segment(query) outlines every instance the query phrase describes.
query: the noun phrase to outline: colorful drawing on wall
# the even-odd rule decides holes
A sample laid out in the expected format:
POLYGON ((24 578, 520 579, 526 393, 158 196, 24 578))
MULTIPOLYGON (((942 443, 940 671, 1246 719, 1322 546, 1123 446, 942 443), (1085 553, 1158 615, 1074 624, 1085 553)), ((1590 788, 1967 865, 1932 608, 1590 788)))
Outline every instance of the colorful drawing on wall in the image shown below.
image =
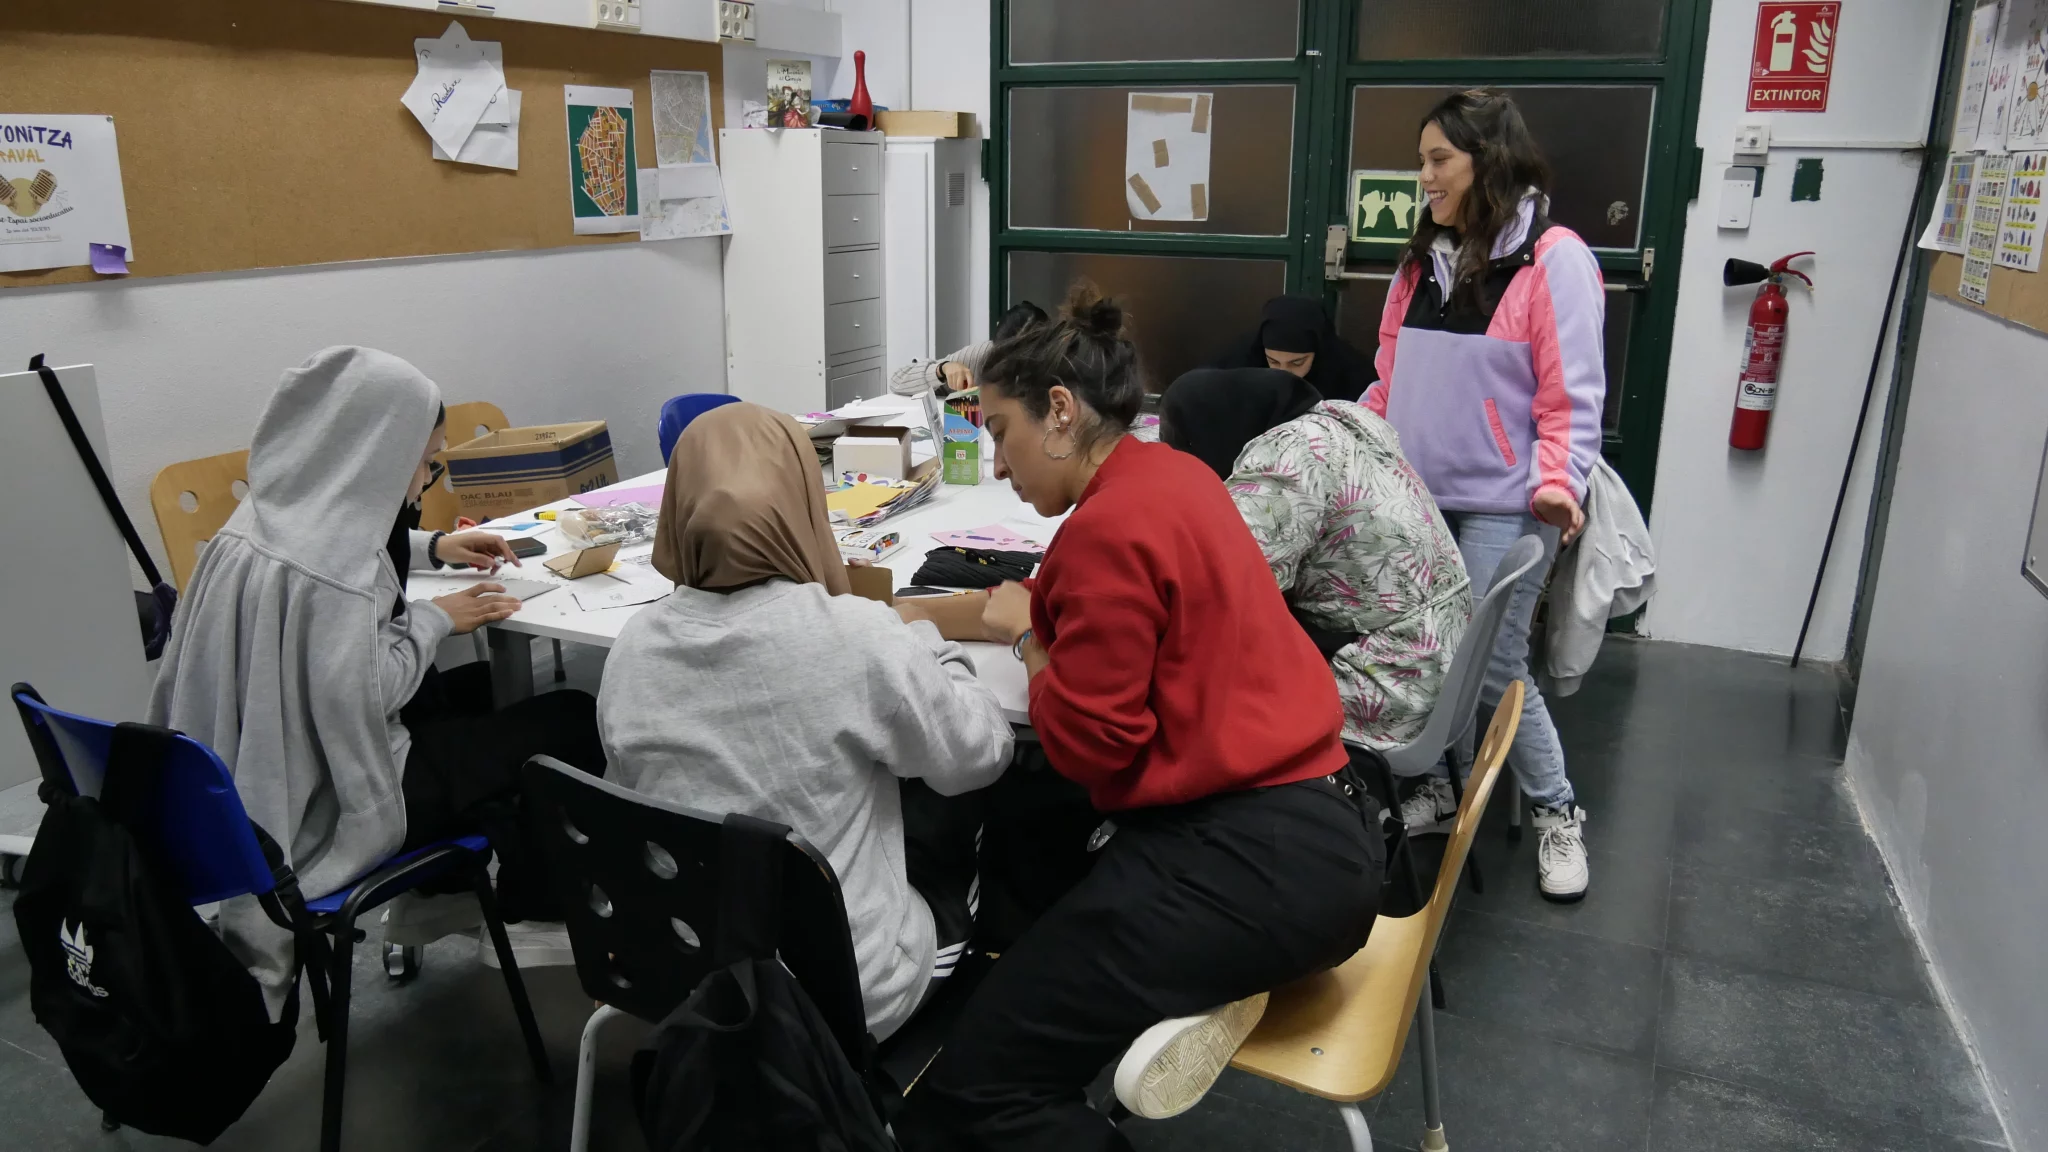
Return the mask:
POLYGON ((565 86, 569 169, 574 230, 578 235, 636 232, 640 229, 633 95, 630 89, 565 86))

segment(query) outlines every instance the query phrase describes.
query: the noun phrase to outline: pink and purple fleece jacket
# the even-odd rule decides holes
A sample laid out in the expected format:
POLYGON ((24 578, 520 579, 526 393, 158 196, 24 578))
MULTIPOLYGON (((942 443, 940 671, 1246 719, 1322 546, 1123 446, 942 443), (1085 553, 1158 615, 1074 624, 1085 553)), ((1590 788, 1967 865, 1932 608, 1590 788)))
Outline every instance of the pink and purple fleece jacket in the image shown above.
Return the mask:
POLYGON ((1404 453, 1442 509, 1455 512, 1522 513, 1543 488, 1561 488, 1583 503, 1588 476, 1602 449, 1601 415, 1605 396, 1603 287, 1600 270, 1590 249, 1577 235, 1541 216, 1542 197, 1523 199, 1518 217, 1497 237, 1477 308, 1448 304, 1455 253, 1441 236, 1427 266, 1413 261, 1397 275, 1384 307, 1376 363, 1380 379, 1366 391, 1362 403, 1393 424, 1404 453))

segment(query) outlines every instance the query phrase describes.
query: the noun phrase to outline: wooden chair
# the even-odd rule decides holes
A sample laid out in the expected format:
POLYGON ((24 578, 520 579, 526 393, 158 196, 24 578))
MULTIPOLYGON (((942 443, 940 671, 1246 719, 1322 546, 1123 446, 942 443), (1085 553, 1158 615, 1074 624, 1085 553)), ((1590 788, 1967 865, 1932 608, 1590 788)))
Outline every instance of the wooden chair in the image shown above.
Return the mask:
POLYGON ((247 449, 168 465, 154 477, 150 490, 151 505, 168 555, 175 585, 183 592, 205 544, 223 527, 247 491, 248 453, 247 449))
MULTIPOLYGON (((510 427, 507 417, 499 407, 488 402, 468 402, 448 406, 446 410, 446 437, 449 447, 510 427)), ((459 512, 458 502, 445 470, 422 496, 421 528, 428 531, 453 531, 459 512)))
POLYGON ((1377 919, 1366 946, 1339 967, 1273 991, 1261 1023, 1235 1055, 1233 1067, 1337 1103, 1355 1152, 1371 1152, 1373 1145, 1367 1122, 1355 1103, 1379 1095, 1396 1075, 1411 1019, 1420 1027, 1425 1130, 1419 1147, 1425 1152, 1445 1152, 1432 1007, 1427 995, 1430 964, 1456 888, 1461 869, 1519 723, 1525 687, 1518 681, 1509 684, 1480 748, 1429 901, 1421 910, 1407 917, 1377 919))

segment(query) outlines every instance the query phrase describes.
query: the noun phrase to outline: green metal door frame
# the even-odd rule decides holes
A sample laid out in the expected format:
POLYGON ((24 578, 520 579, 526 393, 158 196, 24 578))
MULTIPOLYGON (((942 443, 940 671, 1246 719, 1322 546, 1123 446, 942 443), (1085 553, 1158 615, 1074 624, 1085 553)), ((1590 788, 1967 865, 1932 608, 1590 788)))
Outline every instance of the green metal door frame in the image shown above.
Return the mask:
MULTIPOLYGON (((1700 152, 1694 145, 1710 0, 1667 0, 1662 49, 1654 59, 1554 58, 1354 61, 1356 0, 1302 0, 1296 56, 1287 60, 1216 62, 1142 62, 1010 65, 1007 16, 1013 0, 994 0, 991 4, 991 142, 986 158, 991 217, 990 320, 1007 308, 1007 260, 1012 251, 1058 251, 1283 260, 1290 292, 1323 296, 1334 308, 1340 283, 1325 279, 1324 251, 1326 227, 1346 221, 1352 88, 1371 83, 1453 87, 1483 85, 1636 83, 1656 87, 1638 248, 1596 253, 1606 277, 1639 291, 1630 337, 1619 428, 1607 438, 1607 454, 1646 511, 1651 505, 1687 212, 1699 184, 1700 152), (1114 232, 1075 229, 1012 229, 1008 223, 1008 99, 1015 88, 1067 86, 1189 87, 1236 83, 1289 84, 1297 90, 1287 233, 1280 236, 1114 232)), ((1391 246, 1346 243, 1347 261, 1388 260, 1391 246)))

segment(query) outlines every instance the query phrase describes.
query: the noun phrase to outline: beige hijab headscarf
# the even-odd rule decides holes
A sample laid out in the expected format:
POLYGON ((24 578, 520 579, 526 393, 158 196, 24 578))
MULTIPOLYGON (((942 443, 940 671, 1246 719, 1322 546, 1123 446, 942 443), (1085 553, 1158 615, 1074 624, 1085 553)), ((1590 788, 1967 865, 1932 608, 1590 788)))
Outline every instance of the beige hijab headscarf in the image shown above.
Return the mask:
POLYGON ((750 402, 724 405, 698 417, 684 430, 672 454, 652 558, 655 568, 678 585, 716 591, 748 586, 772 578, 823 585, 831 596, 850 593, 850 584, 830 527, 819 464, 807 436, 793 418, 750 402))

